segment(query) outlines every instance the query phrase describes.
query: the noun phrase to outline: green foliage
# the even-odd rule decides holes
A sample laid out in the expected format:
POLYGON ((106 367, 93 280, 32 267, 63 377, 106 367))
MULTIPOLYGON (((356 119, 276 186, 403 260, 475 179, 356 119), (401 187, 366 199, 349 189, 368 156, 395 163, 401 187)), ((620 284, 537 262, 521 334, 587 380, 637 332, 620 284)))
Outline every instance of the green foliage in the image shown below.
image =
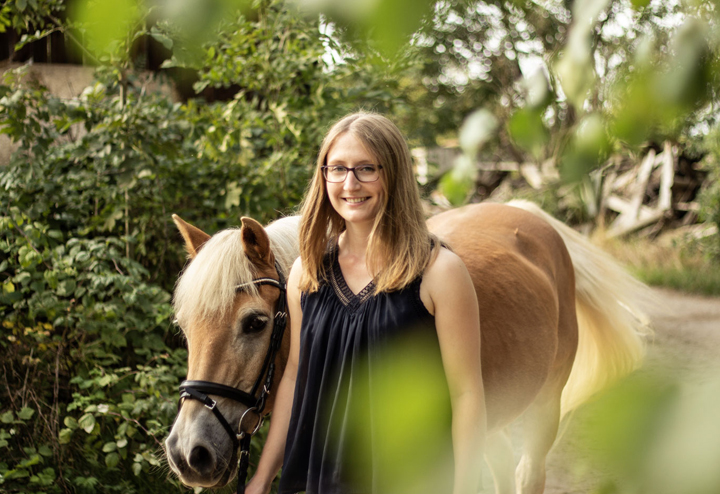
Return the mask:
POLYGON ((691 262, 682 267, 655 265, 643 265, 632 269, 633 274, 646 284, 653 286, 659 286, 669 288, 687 293, 695 293, 710 296, 720 296, 720 274, 715 264, 709 261, 703 262, 691 262))
POLYGON ((701 377, 679 373, 665 371, 646 372, 634 375, 599 396, 595 400, 579 410, 575 418, 587 431, 584 440, 589 458, 577 458, 574 463, 586 471, 600 472, 602 483, 597 492, 616 493, 701 494, 718 492, 720 488, 720 475, 716 467, 720 457, 720 427, 715 414, 720 388, 720 377, 715 369, 704 369, 701 377))
POLYGON ((0 9, 0 32, 4 32, 8 27, 18 30, 27 30, 47 28, 47 22, 64 10, 64 4, 63 0, 11 0, 3 3, 0 9))
POLYGON ((157 438, 163 434, 175 411, 173 396, 178 379, 184 374, 185 351, 169 349, 165 341, 171 317, 168 292, 145 282, 149 273, 139 264, 123 256, 125 244, 115 237, 71 238, 11 206, 0 219, 0 243, 3 280, 0 307, 2 318, 0 346, 3 360, 3 405, 0 429, 0 446, 7 460, 0 464, 0 482, 6 492, 64 492, 85 489, 99 483, 110 489, 136 493, 150 480, 164 477, 153 467, 159 464, 160 445, 157 438))
MULTIPOLYGON (((0 88, 0 130, 18 145, 8 166, 0 169, 0 356, 3 364, 0 376, 0 489, 4 492, 160 492, 178 489, 162 465, 162 443, 176 411, 177 385, 185 374, 186 354, 171 318, 170 292, 185 256, 169 215, 176 213, 212 232, 235 225, 244 214, 265 222, 292 211, 301 199, 325 128, 336 118, 358 107, 390 109, 402 103, 392 92, 392 69, 357 55, 358 63, 329 67, 324 60, 325 48, 337 42, 320 33, 319 21, 295 16, 281 2, 264 2, 249 16, 236 13, 217 30, 217 42, 203 45, 196 90, 233 91, 231 101, 208 104, 200 98, 181 104, 147 88, 147 83, 133 72, 129 48, 138 34, 148 33, 170 47, 176 46, 176 30, 168 23, 148 29, 141 25, 107 55, 98 55, 97 81, 77 98, 62 100, 23 79, 23 70, 9 73, 0 88)), ((166 65, 184 65, 178 57, 166 65)), ((88 54, 102 49, 90 46, 88 54)))
POLYGON ((714 234, 704 238, 699 241, 706 253, 708 258, 716 262, 720 261, 720 131, 715 127, 705 138, 702 146, 707 154, 703 160, 703 168, 708 172, 708 176, 698 198, 701 219, 715 226, 716 230, 714 234))

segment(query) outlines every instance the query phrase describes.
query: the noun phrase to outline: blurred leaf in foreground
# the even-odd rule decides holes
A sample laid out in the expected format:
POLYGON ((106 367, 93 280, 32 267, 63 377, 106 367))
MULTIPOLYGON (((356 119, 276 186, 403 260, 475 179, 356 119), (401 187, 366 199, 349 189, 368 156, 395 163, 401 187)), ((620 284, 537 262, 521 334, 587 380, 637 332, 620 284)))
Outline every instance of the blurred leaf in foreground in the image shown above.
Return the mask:
POLYGON ((87 36, 86 41, 89 48, 94 52, 100 55, 113 53, 122 42, 127 40, 134 23, 138 21, 141 11, 141 7, 138 0, 80 0, 73 7, 71 14, 75 19, 85 27, 87 36))
POLYGON ((591 171, 599 166, 607 157, 610 151, 611 147, 602 117, 598 114, 594 113, 583 118, 572 135, 570 143, 565 149, 561 158, 560 169, 561 175, 566 182, 576 182, 586 178, 591 171))
POLYGON ((428 0, 294 0, 302 9, 314 14, 323 13, 329 20, 347 28, 365 38, 373 40, 380 51, 386 55, 393 55, 409 42, 412 35, 420 28, 423 18, 432 12, 435 2, 428 0))
POLYGON ((348 468, 359 486, 365 485, 367 490, 381 494, 433 494, 447 491, 447 487, 452 484, 452 465, 451 414, 450 399, 440 354, 434 336, 418 331, 412 331, 389 343, 361 365, 353 365, 353 380, 349 386, 344 386, 341 397, 332 403, 333 430, 345 443, 346 455, 350 452, 348 468), (371 478, 372 488, 366 484, 371 478))
POLYGON ((587 450, 594 456, 591 462, 609 475, 605 486, 606 492, 670 494, 717 494, 720 490, 720 425, 717 411, 720 407, 720 371, 715 370, 714 374, 684 381, 668 374, 647 374, 632 377, 603 395, 580 411, 579 419, 587 430, 587 450))

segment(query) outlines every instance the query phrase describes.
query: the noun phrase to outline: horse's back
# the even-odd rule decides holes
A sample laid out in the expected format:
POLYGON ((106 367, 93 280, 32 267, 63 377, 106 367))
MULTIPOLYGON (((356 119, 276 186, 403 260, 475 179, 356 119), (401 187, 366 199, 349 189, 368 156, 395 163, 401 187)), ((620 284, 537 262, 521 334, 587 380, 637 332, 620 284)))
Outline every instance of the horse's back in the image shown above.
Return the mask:
POLYGON ((517 208, 498 204, 476 204, 449 211, 431 218, 428 222, 431 231, 450 246, 464 261, 472 277, 479 301, 482 337, 482 371, 486 391, 489 426, 497 426, 512 420, 530 404, 553 372, 569 373, 577 341, 574 299, 574 280, 572 263, 560 236, 549 224, 532 214, 517 208))

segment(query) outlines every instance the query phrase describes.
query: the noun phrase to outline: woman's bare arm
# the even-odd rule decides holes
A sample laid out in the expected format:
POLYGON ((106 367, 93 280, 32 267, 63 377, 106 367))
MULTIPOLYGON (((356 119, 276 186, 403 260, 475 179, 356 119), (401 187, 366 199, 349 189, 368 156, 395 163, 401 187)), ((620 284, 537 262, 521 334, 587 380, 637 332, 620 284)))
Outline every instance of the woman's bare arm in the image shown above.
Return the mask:
POLYGON ((302 311, 300 305, 300 291, 298 287, 302 267, 299 257, 294 264, 288 277, 287 290, 288 307, 290 318, 290 329, 291 339, 289 357, 278 389, 268 436, 255 474, 248 484, 246 490, 246 494, 267 494, 270 490, 272 482, 282 465, 285 446, 293 403, 299 355, 300 335, 300 330, 302 319, 302 311))
POLYGON ((425 272, 421 292, 428 308, 434 314, 443 365, 449 388, 452 407, 452 429, 455 470, 454 494, 468 494, 477 492, 485 437, 487 426, 484 391, 481 371, 480 338, 480 318, 476 293, 467 269, 458 256, 442 248, 435 261, 425 272))

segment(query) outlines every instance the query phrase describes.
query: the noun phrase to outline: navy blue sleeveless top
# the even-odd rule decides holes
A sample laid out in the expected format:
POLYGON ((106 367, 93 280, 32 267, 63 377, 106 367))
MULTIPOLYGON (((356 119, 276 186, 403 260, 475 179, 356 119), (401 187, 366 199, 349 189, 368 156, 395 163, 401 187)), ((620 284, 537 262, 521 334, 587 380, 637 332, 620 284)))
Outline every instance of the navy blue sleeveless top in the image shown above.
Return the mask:
POLYGON ((297 379, 278 494, 305 492, 309 494, 378 494, 403 492, 410 488, 415 492, 449 492, 452 485, 451 411, 448 390, 442 366, 434 320, 420 299, 421 276, 401 290, 374 295, 373 281, 357 295, 349 289, 342 275, 335 246, 325 257, 327 278, 316 292, 302 295, 301 304, 303 310, 297 379))

